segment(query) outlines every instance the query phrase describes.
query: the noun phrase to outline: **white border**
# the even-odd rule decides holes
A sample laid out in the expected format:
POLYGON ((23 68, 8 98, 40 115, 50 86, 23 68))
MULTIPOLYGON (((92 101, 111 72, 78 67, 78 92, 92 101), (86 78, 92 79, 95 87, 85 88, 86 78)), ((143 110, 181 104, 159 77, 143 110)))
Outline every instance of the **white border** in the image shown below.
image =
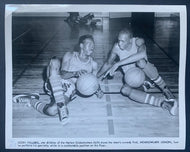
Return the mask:
MULTIPOLYGON (((174 143, 170 145, 161 143, 159 144, 149 144, 151 143, 143 144, 123 144, 119 145, 109 144, 105 147, 85 147, 81 148, 77 147, 58 147, 53 149, 184 149, 185 147, 186 126, 185 115, 185 76, 186 54, 187 28, 187 21, 186 6, 171 5, 163 5, 165 6, 157 5, 49 5, 33 5, 12 4, 6 5, 5 14, 5 44, 6 66, 6 122, 5 126, 6 130, 6 148, 12 149, 16 148, 22 149, 21 147, 18 147, 18 142, 24 141, 33 142, 37 139, 29 138, 12 138, 12 44, 12 13, 24 13, 35 12, 43 13, 47 12, 51 13, 56 12, 56 13, 76 11, 77 12, 180 12, 180 51, 179 86, 179 138, 117 138, 108 138, 110 139, 102 138, 95 138, 97 139, 89 138, 71 138, 67 139, 61 138, 62 139, 46 138, 41 138, 36 141, 46 141, 56 141, 54 142, 63 141, 72 141, 85 142, 104 141, 106 142, 111 141, 116 141, 120 142, 127 141, 163 141, 171 141, 174 143), (177 141, 178 143, 173 142, 177 141)), ((31 149, 51 149, 46 147, 34 147, 31 149)), ((23 149, 27 149, 27 147, 23 148, 23 149)))

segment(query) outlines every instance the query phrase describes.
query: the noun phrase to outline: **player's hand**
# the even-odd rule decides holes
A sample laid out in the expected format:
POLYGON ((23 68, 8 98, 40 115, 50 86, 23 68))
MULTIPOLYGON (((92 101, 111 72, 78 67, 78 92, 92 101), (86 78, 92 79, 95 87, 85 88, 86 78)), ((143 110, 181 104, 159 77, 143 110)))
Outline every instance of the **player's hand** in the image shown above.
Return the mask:
POLYGON ((87 71, 85 70, 81 70, 76 72, 76 77, 80 77, 82 75, 87 73, 87 71))
POLYGON ((95 94, 96 94, 97 98, 101 99, 104 95, 104 93, 101 89, 100 87, 99 87, 95 94))
POLYGON ((67 80, 63 79, 61 80, 62 86, 62 88, 65 93, 67 91, 67 87, 68 89, 71 85, 71 83, 67 80))
POLYGON ((108 73, 111 77, 112 76, 115 74, 115 70, 116 71, 118 67, 117 63, 113 65, 106 73, 103 78, 107 77, 108 73))

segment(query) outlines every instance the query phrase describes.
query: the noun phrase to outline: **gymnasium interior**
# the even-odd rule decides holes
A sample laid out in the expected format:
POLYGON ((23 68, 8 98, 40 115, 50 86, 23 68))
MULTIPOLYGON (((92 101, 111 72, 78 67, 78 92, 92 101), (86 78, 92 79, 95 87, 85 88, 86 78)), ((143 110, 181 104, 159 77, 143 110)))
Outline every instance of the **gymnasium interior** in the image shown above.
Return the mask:
MULTIPOLYGON (((179 54, 180 17, 178 13, 159 13, 155 12, 151 13, 141 12, 92 12, 94 16, 98 21, 95 25, 81 25, 73 26, 65 21, 69 14, 68 11, 64 13, 13 13, 12 22, 12 55, 13 67, 12 72, 13 96, 26 93, 39 93, 41 101, 49 103, 49 97, 44 91, 43 85, 44 83, 44 70, 48 64, 51 57, 56 56, 61 58, 66 52, 73 51, 77 43, 80 36, 85 34, 89 34, 93 35, 95 43, 95 50, 93 54, 93 58, 98 64, 98 69, 102 66, 112 48, 115 41, 120 30, 128 26, 132 27, 135 37, 142 37, 145 41, 149 61, 156 66, 159 72, 177 99, 178 97, 179 54)), ((123 76, 119 68, 114 77, 110 77, 103 80, 100 85, 104 93, 103 99, 98 99, 95 95, 85 98, 78 95, 75 99, 68 104, 70 122, 63 126, 59 121, 58 116, 54 117, 47 116, 40 113, 31 107, 28 107, 24 104, 13 103, 13 115, 12 130, 13 138, 79 138, 101 138, 160 137, 179 137, 179 116, 171 116, 168 111, 161 108, 135 102, 125 96, 121 95, 120 90, 122 86, 123 76)), ((157 96, 163 95, 159 89, 153 88, 148 91, 157 96)), ((89 12, 79 12, 80 16, 86 16, 89 12)))

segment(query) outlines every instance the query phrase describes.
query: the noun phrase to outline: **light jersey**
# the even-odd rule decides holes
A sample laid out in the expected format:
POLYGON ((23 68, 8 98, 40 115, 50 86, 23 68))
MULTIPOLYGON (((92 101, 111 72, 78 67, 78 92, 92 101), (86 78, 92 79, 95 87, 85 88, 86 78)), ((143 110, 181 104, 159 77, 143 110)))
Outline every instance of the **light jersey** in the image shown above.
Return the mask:
MULTIPOLYGON (((130 57, 132 55, 136 54, 138 50, 138 46, 136 44, 136 38, 132 38, 132 46, 130 50, 121 50, 118 45, 118 43, 116 44, 117 50, 113 53, 116 53, 119 57, 120 60, 130 57)), ((122 66, 122 69, 125 74, 126 72, 126 71, 133 67, 136 67, 136 63, 133 63, 129 64, 122 66)))
MULTIPOLYGON (((68 62, 67 66, 62 67, 62 71, 63 70, 71 72, 84 70, 88 72, 86 73, 92 73, 93 71, 93 62, 94 62, 92 58, 93 57, 89 57, 88 61, 85 62, 80 60, 79 57, 79 53, 77 52, 73 52, 73 54, 69 61, 68 60, 69 64, 68 62)), ((71 78, 72 82, 74 82, 75 83, 77 79, 78 78, 71 78)))

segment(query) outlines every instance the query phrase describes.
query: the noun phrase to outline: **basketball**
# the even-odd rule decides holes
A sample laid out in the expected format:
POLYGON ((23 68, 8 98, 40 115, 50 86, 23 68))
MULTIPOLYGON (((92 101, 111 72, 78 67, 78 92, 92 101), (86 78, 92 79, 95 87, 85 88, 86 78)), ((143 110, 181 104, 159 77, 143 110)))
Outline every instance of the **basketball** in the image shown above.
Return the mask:
POLYGON ((125 75, 124 79, 126 83, 130 86, 134 88, 137 88, 141 86, 145 80, 145 76, 144 72, 140 69, 136 67, 129 69, 125 74, 125 75))
POLYGON ((85 75, 81 75, 77 80, 76 85, 77 89, 82 95, 89 96, 95 93, 99 87, 98 79, 97 79, 95 75, 91 74, 83 74, 85 75))

